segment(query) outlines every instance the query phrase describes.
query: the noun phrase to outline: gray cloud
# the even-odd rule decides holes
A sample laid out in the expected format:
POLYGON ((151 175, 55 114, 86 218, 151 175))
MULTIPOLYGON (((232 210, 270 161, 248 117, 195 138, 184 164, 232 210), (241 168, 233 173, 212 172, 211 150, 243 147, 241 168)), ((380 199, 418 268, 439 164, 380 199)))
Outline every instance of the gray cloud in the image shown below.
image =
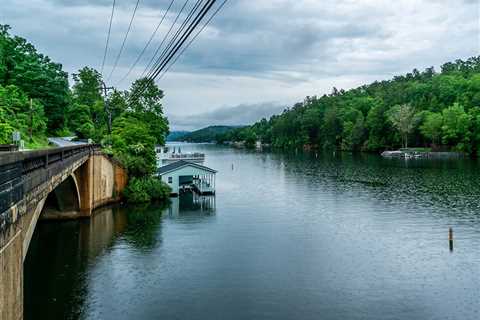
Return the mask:
MULTIPOLYGON (((175 121, 184 121, 189 114, 206 114, 223 105, 260 105, 265 101, 280 101, 285 105, 300 100, 305 96, 329 92, 333 86, 346 89, 376 80, 388 79, 394 75, 407 72, 414 68, 422 69, 460 58, 466 58, 480 53, 479 6, 478 0, 324 0, 258 0, 252 1, 230 0, 221 12, 159 84, 166 92, 165 109, 175 127, 175 121)), ((72 72, 86 65, 99 68, 102 58, 112 0, 2 0, 0 23, 12 24, 14 33, 27 38, 56 61, 63 63, 66 70, 72 72)), ((115 84, 127 71, 143 47, 171 0, 141 0, 139 10, 123 55, 111 83, 115 84)), ((117 1, 117 9, 113 23, 111 44, 105 71, 109 73, 130 19, 135 0, 117 1)), ((126 88, 132 80, 140 75, 184 1, 176 0, 175 5, 144 58, 128 80, 119 86, 126 88)))

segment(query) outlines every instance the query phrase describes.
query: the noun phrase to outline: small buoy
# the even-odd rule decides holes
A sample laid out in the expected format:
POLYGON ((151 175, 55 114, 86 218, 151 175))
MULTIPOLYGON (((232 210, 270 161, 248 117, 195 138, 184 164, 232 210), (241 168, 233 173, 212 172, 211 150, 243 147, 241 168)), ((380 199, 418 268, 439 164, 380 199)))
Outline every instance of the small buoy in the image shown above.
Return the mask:
POLYGON ((453 251, 453 232, 452 228, 449 228, 449 247, 450 251, 453 251))

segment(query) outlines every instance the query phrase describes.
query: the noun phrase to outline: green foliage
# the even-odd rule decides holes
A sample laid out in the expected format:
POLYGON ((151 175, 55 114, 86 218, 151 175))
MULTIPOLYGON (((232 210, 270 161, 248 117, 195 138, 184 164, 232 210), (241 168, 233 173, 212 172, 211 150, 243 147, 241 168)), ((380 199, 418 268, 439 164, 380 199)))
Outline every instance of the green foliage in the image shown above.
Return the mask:
POLYGON ((228 126, 210 126, 191 132, 187 132, 183 134, 176 134, 175 141, 200 142, 209 142, 218 141, 219 138, 222 141, 227 141, 226 137, 229 132, 233 130, 238 127, 228 126))
POLYGON ((160 100, 163 98, 163 91, 158 88, 154 81, 146 78, 136 80, 132 85, 129 98, 131 110, 135 116, 149 126, 149 130, 155 140, 154 143, 164 145, 166 136, 168 133, 168 122, 163 113, 163 108, 160 100))
POLYGON ((455 104, 443 110, 443 124, 442 129, 443 135, 442 137, 443 143, 447 144, 454 145, 458 151, 468 151, 470 139, 471 132, 470 131, 471 120, 471 116, 465 112, 464 107, 456 103, 455 104))
POLYGON ((97 101, 102 101, 101 90, 101 81, 102 77, 100 73, 94 69, 88 67, 84 67, 78 71, 78 73, 71 75, 73 76, 74 84, 72 88, 73 98, 76 103, 85 105, 89 106, 93 106, 97 101))
POLYGON ((81 104, 75 103, 69 109, 67 115, 67 124, 72 130, 77 137, 81 139, 85 139, 91 137, 93 133, 94 129, 94 125, 91 116, 91 111, 89 106, 81 104))
POLYGON ((376 82, 346 91, 334 88, 331 94, 318 97, 310 97, 268 120, 264 119, 249 127, 236 129, 224 136, 222 140, 240 141, 251 135, 248 131, 252 129, 258 139, 279 148, 296 148, 306 146, 316 148, 336 148, 355 151, 376 151, 407 146, 409 142, 417 146, 428 147, 430 143, 436 144, 443 143, 443 147, 474 154, 479 152, 480 136, 480 56, 444 64, 439 74, 431 67, 422 72, 415 70, 403 76, 396 76, 392 80, 376 82))
POLYGON ((389 112, 389 120, 398 131, 400 133, 403 143, 403 147, 406 148, 408 147, 408 136, 416 127, 419 121, 419 116, 415 115, 415 111, 409 104, 402 104, 404 105, 394 106, 389 112))
POLYGON ((139 177, 150 175, 154 173, 156 164, 156 157, 154 149, 155 145, 155 138, 151 135, 150 128, 143 122, 138 119, 132 114, 127 113, 115 120, 112 131, 111 142, 114 153, 123 163, 126 167, 130 176, 139 177))
POLYGON ((105 111, 105 107, 103 99, 101 95, 102 77, 100 73, 94 69, 88 67, 84 67, 75 74, 73 74, 74 84, 72 88, 72 103, 68 109, 66 116, 69 129, 80 139, 85 139, 89 138, 95 141, 99 142, 107 132, 107 117, 105 111))
POLYGON ((437 144, 442 135, 443 118, 442 114, 433 112, 427 111, 424 121, 420 128, 422 134, 434 144, 437 144))
POLYGON ((68 74, 62 70, 61 64, 52 62, 49 57, 37 52, 34 46, 22 38, 9 35, 9 26, 4 25, 0 25, 0 85, 4 87, 13 86, 17 87, 24 93, 26 97, 34 99, 41 106, 48 118, 46 118, 49 133, 64 127, 64 115, 70 100, 70 96, 68 82, 68 74))
POLYGON ((129 182, 127 186, 124 191, 124 195, 127 201, 131 203, 141 203, 153 201, 164 201, 168 199, 171 191, 170 187, 157 178, 151 177, 141 178, 137 178, 133 177, 129 182))
POLYGON ((44 112, 43 107, 38 100, 34 100, 30 101, 25 93, 21 89, 14 85, 9 85, 5 87, 0 85, 0 143, 12 143, 12 131, 19 131, 24 139, 30 140, 30 134, 33 136, 45 136, 47 119, 44 112))

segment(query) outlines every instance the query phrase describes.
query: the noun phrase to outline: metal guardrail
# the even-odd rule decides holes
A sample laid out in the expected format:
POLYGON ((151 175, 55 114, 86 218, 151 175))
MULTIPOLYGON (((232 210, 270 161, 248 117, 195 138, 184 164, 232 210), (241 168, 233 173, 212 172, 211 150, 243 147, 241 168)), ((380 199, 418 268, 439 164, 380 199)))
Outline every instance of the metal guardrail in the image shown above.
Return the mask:
POLYGON ((8 215, 2 214, 6 211, 13 205, 22 199, 24 195, 39 185, 47 181, 57 171, 61 171, 62 163, 67 166, 75 160, 99 150, 99 145, 84 145, 20 152, 4 152, 0 153, 0 231, 8 224, 8 215), (38 176, 34 173, 38 171, 38 176))
POLYGON ((195 158, 203 159, 205 158, 205 154, 201 153, 185 153, 173 154, 174 153, 170 154, 168 158, 165 159, 178 159, 195 158))

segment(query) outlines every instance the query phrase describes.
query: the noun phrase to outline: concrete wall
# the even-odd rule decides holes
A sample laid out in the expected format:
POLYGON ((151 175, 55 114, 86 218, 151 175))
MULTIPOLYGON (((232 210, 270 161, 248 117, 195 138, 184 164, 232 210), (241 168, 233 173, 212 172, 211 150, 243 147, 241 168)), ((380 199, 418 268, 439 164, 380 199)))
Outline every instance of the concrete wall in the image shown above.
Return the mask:
POLYGON ((80 200, 80 209, 83 216, 90 216, 93 210, 97 208, 112 203, 117 202, 121 199, 121 194, 127 183, 127 171, 116 161, 108 157, 101 153, 94 153, 88 160, 83 167, 75 173, 76 178, 79 186, 80 200))
POLYGON ((4 215, 8 216, 8 226, 0 231, 0 320, 18 320, 23 318, 23 261, 27 253, 29 244, 36 225, 41 215, 44 204, 48 194, 69 177, 74 177, 76 188, 71 192, 79 192, 80 211, 76 217, 90 217, 95 208, 120 200, 120 196, 127 182, 126 170, 117 162, 99 152, 91 154, 83 156, 68 164, 62 163, 57 164, 57 168, 43 168, 24 177, 25 183, 31 183, 28 181, 46 181, 33 187, 19 202, 14 204, 4 215))

